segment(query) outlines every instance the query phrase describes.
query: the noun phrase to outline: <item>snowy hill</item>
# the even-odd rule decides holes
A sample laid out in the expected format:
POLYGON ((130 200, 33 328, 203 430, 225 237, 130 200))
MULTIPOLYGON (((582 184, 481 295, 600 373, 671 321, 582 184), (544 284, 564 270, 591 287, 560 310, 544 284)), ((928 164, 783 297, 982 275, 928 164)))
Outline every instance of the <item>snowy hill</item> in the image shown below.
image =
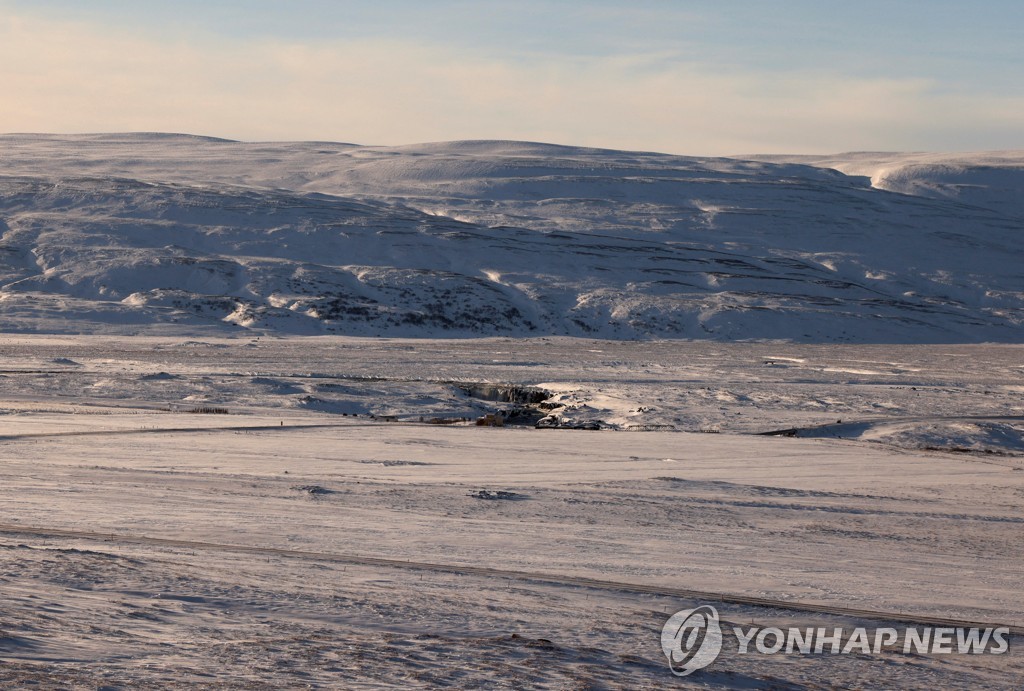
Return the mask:
POLYGON ((387 148, 323 142, 255 144, 180 135, 0 136, 0 329, 7 331, 150 333, 257 330, 281 333, 406 336, 567 335, 614 338, 786 339, 821 342, 1020 342, 1024 324, 1024 152, 948 155, 853 154, 830 157, 762 157, 707 159, 513 142, 458 142, 387 148))

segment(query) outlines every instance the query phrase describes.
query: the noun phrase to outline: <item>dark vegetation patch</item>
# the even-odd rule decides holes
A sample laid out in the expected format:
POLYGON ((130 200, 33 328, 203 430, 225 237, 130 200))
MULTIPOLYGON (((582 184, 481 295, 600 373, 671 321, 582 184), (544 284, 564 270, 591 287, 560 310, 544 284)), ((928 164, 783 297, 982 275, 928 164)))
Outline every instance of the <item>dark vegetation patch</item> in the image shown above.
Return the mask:
POLYGON ((477 490, 479 491, 469 493, 468 496, 479 499, 488 500, 501 500, 516 501, 528 499, 527 495, 504 490, 477 490))

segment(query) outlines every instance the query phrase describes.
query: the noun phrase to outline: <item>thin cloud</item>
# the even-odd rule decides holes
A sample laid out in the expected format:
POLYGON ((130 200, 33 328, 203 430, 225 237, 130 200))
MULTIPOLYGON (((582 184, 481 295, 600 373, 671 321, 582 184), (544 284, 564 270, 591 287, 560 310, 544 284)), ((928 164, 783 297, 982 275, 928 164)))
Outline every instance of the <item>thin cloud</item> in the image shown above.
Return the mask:
POLYGON ((324 139, 383 144, 475 138, 507 138, 703 155, 779 151, 794 153, 863 149, 922 149, 1005 148, 1020 144, 1020 127, 1009 114, 1021 113, 1021 99, 940 93, 929 80, 849 78, 823 72, 754 73, 724 72, 670 54, 590 56, 555 60, 501 60, 434 43, 375 39, 332 41, 284 41, 261 38, 191 39, 133 36, 88 23, 55 22, 11 13, 0 21, 0 131, 183 131, 251 140, 324 139))

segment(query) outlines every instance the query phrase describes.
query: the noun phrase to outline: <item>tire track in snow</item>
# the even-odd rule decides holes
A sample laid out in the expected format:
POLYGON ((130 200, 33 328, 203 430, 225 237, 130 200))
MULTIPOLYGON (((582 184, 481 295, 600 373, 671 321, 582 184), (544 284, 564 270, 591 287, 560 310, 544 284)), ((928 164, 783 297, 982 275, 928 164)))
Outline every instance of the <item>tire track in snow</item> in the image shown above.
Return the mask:
MULTIPOLYGON (((227 544, 100 532, 39 527, 0 523, 0 534, 11 536, 31 536, 39 538, 61 538, 94 540, 126 544, 281 557, 364 566, 406 569, 511 580, 690 599, 850 617, 895 623, 962 628, 989 628, 1003 625, 999 624, 900 612, 860 609, 825 604, 793 601, 674 587, 639 584, 609 580, 487 567, 414 561, 336 553, 317 552, 279 548, 227 544)), ((1024 635, 1024 626, 1008 625, 1010 633, 1016 636, 1024 635)))
MULTIPOLYGON (((928 416, 898 416, 855 419, 840 423, 827 423, 802 427, 796 427, 751 433, 757 436, 791 436, 798 437, 802 433, 828 430, 832 428, 839 429, 851 429, 862 426, 870 426, 882 424, 901 424, 939 422, 976 421, 994 421, 1017 422, 1024 421, 1024 416, 1018 415, 930 415, 928 416)), ((806 438, 829 438, 827 437, 802 437, 806 438)))
POLYGON ((96 430, 82 430, 59 432, 32 432, 0 435, 0 441, 6 441, 37 438, 51 438, 89 436, 133 435, 148 434, 168 434, 216 432, 263 431, 292 431, 304 429, 347 428, 378 426, 383 424, 409 426, 417 423, 375 421, 371 422, 354 423, 348 422, 293 424, 236 425, 213 427, 165 427, 116 429, 96 430))

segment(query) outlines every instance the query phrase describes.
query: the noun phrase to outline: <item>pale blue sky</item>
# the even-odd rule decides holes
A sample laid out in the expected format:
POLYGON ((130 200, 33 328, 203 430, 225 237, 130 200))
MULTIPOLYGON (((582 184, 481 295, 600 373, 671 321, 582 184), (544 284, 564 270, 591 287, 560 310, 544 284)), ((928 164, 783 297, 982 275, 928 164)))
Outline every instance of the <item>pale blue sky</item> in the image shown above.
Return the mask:
POLYGON ((700 154, 898 149, 961 150, 1024 147, 1024 2, 1004 0, 954 1, 713 0, 555 1, 378 0, 371 2, 308 0, 179 0, 170 3, 115 0, 0 0, 0 131, 176 130, 245 139, 327 139, 388 144, 460 138, 510 138, 700 154))

